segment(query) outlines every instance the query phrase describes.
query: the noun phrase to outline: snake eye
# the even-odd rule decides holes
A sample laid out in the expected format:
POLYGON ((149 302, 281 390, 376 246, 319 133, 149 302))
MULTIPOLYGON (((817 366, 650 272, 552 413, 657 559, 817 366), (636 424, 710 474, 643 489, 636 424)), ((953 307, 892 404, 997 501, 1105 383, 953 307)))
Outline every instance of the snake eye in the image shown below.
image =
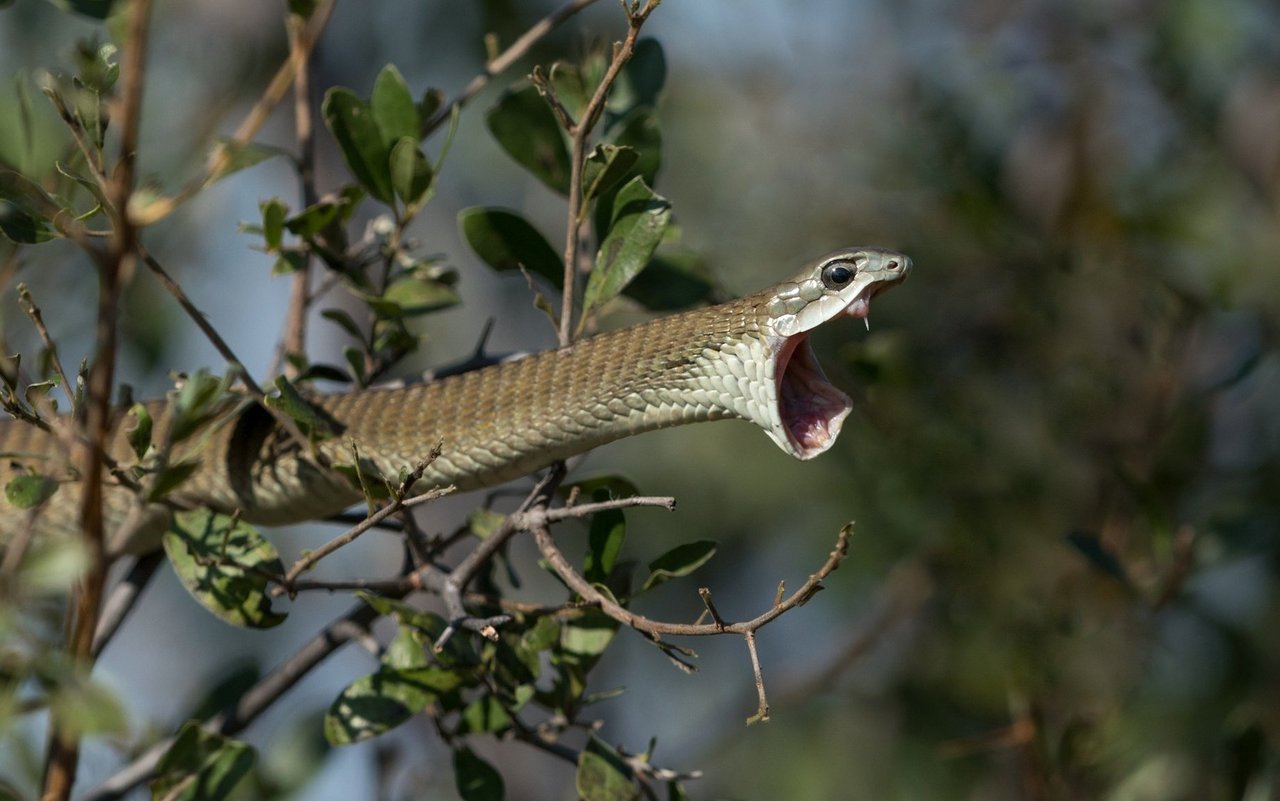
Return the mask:
POLYGON ((821 279, 825 287, 832 290, 838 290, 846 286, 854 277, 856 270, 847 262, 835 262, 826 266, 821 273, 821 279))

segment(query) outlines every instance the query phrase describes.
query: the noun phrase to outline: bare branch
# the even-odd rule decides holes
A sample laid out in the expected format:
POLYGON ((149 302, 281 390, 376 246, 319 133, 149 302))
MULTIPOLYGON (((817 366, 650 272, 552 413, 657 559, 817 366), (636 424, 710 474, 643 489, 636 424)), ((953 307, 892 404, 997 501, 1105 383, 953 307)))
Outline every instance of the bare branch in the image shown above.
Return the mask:
POLYGON ((804 604, 821 589, 823 580, 835 570, 847 555, 849 539, 852 532, 852 523, 840 529, 835 546, 822 566, 794 593, 762 614, 750 620, 736 623, 686 624, 660 622, 632 612, 601 593, 576 571, 555 545, 548 529, 544 526, 533 528, 533 533, 541 554, 565 583, 586 600, 596 605, 610 617, 656 640, 664 635, 687 636, 708 636, 720 634, 744 634, 758 630, 789 610, 804 604))

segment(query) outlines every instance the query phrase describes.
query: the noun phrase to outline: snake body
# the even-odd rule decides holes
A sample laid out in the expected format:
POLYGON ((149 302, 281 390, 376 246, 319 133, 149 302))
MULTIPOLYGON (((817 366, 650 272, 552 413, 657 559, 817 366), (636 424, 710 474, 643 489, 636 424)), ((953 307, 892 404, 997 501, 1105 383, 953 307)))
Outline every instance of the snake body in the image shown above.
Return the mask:
MULTIPOLYGON (((452 484, 463 490, 498 484, 613 440, 659 428, 722 418, 741 418, 758 424, 785 452, 805 460, 830 448, 852 403, 826 380, 807 343, 808 333, 817 325, 844 314, 865 318, 870 296, 903 280, 912 268, 907 256, 878 248, 855 248, 827 254, 777 286, 732 301, 601 334, 558 349, 423 384, 317 396, 308 400, 336 433, 316 443, 320 459, 288 438, 267 412, 252 403, 203 439, 196 471, 167 498, 170 506, 238 510, 246 521, 275 526, 331 516, 363 498, 350 480, 323 465, 353 462, 353 442, 362 458, 392 479, 415 468, 438 443, 442 452, 426 468, 415 489, 452 484)), ((27 422, 0 422, 0 448, 9 471, 31 470, 48 475, 66 466, 65 447, 57 437, 27 422)), ((43 505, 36 528, 73 530, 79 492, 69 481, 43 505)), ((0 543, 27 522, 23 510, 0 509, 0 543)), ((120 518, 132 495, 128 490, 107 486, 108 515, 120 518)), ((123 462, 131 455, 123 431, 115 431, 108 450, 123 462)))

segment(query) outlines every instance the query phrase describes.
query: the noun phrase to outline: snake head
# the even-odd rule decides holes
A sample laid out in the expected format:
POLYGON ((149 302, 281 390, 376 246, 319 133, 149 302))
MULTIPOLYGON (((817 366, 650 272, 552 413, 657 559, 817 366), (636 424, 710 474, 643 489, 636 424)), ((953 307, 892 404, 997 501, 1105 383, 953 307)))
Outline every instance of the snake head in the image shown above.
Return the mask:
POLYGON ((809 333, 823 323, 842 316, 867 319, 871 297, 902 282, 911 273, 912 261, 903 254, 879 248, 853 248, 834 252, 810 263, 791 280, 776 287, 764 304, 766 340, 772 372, 773 403, 768 405, 767 419, 757 421, 780 448, 799 459, 810 459, 833 446, 843 423, 852 408, 852 400, 828 381, 809 344, 809 333))

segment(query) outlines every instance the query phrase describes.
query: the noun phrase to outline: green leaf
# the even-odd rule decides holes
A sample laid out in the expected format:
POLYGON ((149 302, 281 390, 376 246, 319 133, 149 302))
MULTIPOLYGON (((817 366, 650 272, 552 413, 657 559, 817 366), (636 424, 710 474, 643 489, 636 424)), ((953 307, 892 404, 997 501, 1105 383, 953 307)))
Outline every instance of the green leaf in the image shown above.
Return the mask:
POLYGON ((498 208, 472 207, 459 212, 458 221, 461 234, 480 258, 493 268, 500 271, 524 269, 547 280, 553 287, 560 288, 563 282, 563 262, 543 236, 518 213, 498 208))
POLYGON ((382 138, 382 144, 388 153, 402 137, 411 139, 415 147, 420 140, 421 126, 418 108, 402 75, 394 65, 388 64, 380 72, 375 80, 370 100, 371 112, 382 138))
POLYGON ((505 515, 487 508, 480 507, 475 509, 469 514, 467 522, 469 531, 479 539, 487 539, 496 532, 506 519, 505 515))
POLYGON ((571 117, 577 121, 595 89, 595 84, 589 85, 581 68, 576 65, 556 61, 549 70, 549 79, 559 101, 571 117))
POLYGON ((23 474, 15 477, 5 484, 5 497, 9 504, 20 509, 32 509, 43 503, 53 496, 59 487, 59 483, 53 478, 49 476, 36 474, 23 474))
POLYGON ((559 641, 560 633, 560 625, 552 616, 544 616, 539 618, 532 628, 525 631, 522 635, 519 647, 526 652, 535 654, 551 649, 559 641))
POLYGON ((589 545, 584 565, 584 576, 593 583, 603 583, 607 581, 615 565, 626 536, 626 528, 625 517, 621 510, 604 510, 592 515, 589 527, 589 545))
POLYGON ((223 410, 219 404, 239 369, 234 367, 221 377, 215 376, 202 369, 184 379, 179 387, 169 392, 172 419, 171 428, 173 441, 179 442, 193 435, 202 426, 223 410))
POLYGON ((379 126, 368 105, 351 90, 343 87, 334 87, 327 92, 322 105, 322 114, 344 157, 355 178, 374 198, 388 204, 394 202, 388 158, 389 146, 384 142, 379 126))
POLYGON ((176 512, 174 523, 163 539, 164 548, 181 582, 198 602, 215 615, 233 625, 251 628, 271 628, 284 621, 285 615, 271 610, 268 575, 281 575, 285 571, 274 548, 256 529, 240 520, 233 522, 230 517, 205 509, 176 512))
POLYGON ((184 724, 177 737, 160 761, 150 785, 152 798, 179 801, 217 801, 228 797, 243 777, 248 774, 256 758, 255 750, 247 744, 206 731, 194 720, 184 724))
POLYGON ((88 552, 87 544, 80 538, 48 537, 37 537, 21 564, 19 572, 19 584, 28 598, 47 593, 64 593, 70 590, 81 578, 92 562, 88 552))
POLYGON ((518 89, 508 90, 490 111, 486 119, 490 131, 500 145, 514 160, 551 189, 563 195, 568 193, 571 168, 570 156, 567 144, 559 123, 547 102, 533 85, 527 83, 518 89))
POLYGON ((471 733, 499 733, 510 728, 512 721, 510 716, 499 700, 492 695, 486 694, 474 700, 463 710, 462 719, 465 731, 471 733))
POLYGON ((593 735, 579 757, 575 783, 578 794, 582 801, 635 801, 640 792, 632 777, 632 771, 616 750, 593 735))
POLYGON ((52 715, 61 729, 77 736, 100 734, 123 734, 128 728, 126 713, 118 698, 105 685, 94 680, 86 669, 64 662, 44 668, 51 674, 44 677, 50 683, 49 706, 52 715))
POLYGON ((688 575, 709 561, 714 555, 718 547, 716 543, 711 541, 696 541, 675 547, 649 563, 650 575, 644 583, 642 591, 646 591, 672 578, 688 575))
POLYGON ((278 198, 272 198, 259 204, 262 216, 262 233, 267 250, 272 252, 278 250, 283 242, 284 225, 287 213, 287 206, 278 198))
POLYGON ((384 650, 380 660, 382 666, 387 669, 398 670, 426 667, 429 663, 426 651, 429 641, 419 630, 402 624, 398 629, 396 635, 384 650))
POLYGON ((458 792, 463 801, 503 801, 505 790, 503 779, 496 769, 465 746, 455 750, 453 756, 454 775, 458 792))
POLYGON ((652 186, 661 167, 661 159, 662 135, 656 114, 652 109, 641 107, 629 114, 621 120, 611 137, 613 144, 633 148, 637 153, 639 158, 633 168, 634 172, 644 178, 645 182, 652 186))
POLYGON ((390 156, 390 167, 392 183, 397 195, 408 205, 418 204, 427 196, 432 185, 432 168, 414 138, 401 137, 392 148, 390 156))
POLYGON ((170 463, 161 471, 149 497, 149 501, 155 502, 160 500, 191 477, 200 465, 200 461, 194 458, 189 460, 170 463))
POLYGON ((608 233, 601 244, 584 292, 583 311, 584 318, 620 293, 645 266, 661 241, 671 216, 671 205, 666 199, 656 194, 638 176, 630 181, 618 192, 614 202, 612 219, 608 233))
MULTIPOLYGON (((402 626, 409 627, 420 632, 432 643, 441 636, 447 626, 447 622, 438 614, 418 609, 404 602, 360 591, 357 596, 381 615, 391 616, 402 626)), ((475 654, 465 637, 450 637, 443 651, 435 655, 437 662, 446 667, 457 665, 474 665, 478 661, 475 654)))
POLYGON ((287 5, 290 13, 305 19, 309 19, 319 5, 319 0, 288 0, 287 5))
POLYGON ((631 59, 624 65, 611 89, 606 104, 607 111, 621 116, 639 107, 654 108, 666 80, 667 66, 664 53, 658 40, 646 38, 637 42, 631 59))
POLYGON ((131 448, 138 459, 143 458, 150 446, 153 427, 153 420, 146 406, 140 403, 135 403, 131 408, 129 413, 133 419, 133 425, 126 429, 126 436, 131 448))
POLYGON ((407 317, 418 316, 456 305, 459 301, 459 296, 454 288, 442 282, 412 277, 404 277, 394 281, 386 290, 381 297, 371 302, 381 315, 387 317, 407 317))
POLYGON ((578 657, 578 661, 595 659, 605 651, 616 633, 618 623, 599 610, 587 609, 580 617, 561 626, 561 647, 565 653, 578 657))
POLYGON ((333 322, 347 332, 350 336, 358 341, 363 341, 364 337, 363 333, 352 317, 345 310, 334 308, 322 310, 321 316, 333 322))
POLYGON ((663 253, 652 258, 647 267, 629 283, 623 293, 651 311, 675 311, 689 308, 699 304, 715 302, 715 285, 710 278, 705 262, 700 255, 684 250, 671 251, 664 247, 663 253))
POLYGON ((36 244, 47 241, 58 235, 50 221, 57 215, 63 212, 62 206, 37 183, 12 170, 0 169, 0 233, 15 243, 24 244, 36 244))
POLYGON ((463 685, 463 678, 457 671, 434 666, 401 670, 383 669, 355 681, 345 689, 331 705, 324 721, 324 730, 327 741, 334 745, 350 744, 375 737, 400 725, 427 707, 439 694, 450 692, 463 685))
POLYGON ((11 200, 0 199, 0 234, 16 244, 39 244, 55 238, 56 234, 47 220, 20 206, 11 200))
POLYGON ((637 152, 630 147, 607 144, 599 144, 584 162, 583 173, 583 196, 585 201, 591 201, 616 185, 626 176, 639 157, 637 152))
POLYGON ((281 148, 253 143, 237 144, 229 140, 222 140, 214 144, 210 158, 224 158, 217 170, 210 174, 208 180, 209 184, 219 181, 237 172, 247 169, 272 158, 288 155, 288 151, 281 148))
POLYGON ((445 99, 445 95, 443 91, 437 88, 429 88, 425 91, 421 100, 418 105, 418 110, 419 118, 424 124, 434 116, 444 104, 445 99))
POLYGON ((278 376, 274 383, 279 394, 266 396, 265 401, 267 406, 283 413, 295 422, 304 434, 315 439, 332 437, 335 433, 329 420, 299 392, 293 384, 284 376, 278 376))

